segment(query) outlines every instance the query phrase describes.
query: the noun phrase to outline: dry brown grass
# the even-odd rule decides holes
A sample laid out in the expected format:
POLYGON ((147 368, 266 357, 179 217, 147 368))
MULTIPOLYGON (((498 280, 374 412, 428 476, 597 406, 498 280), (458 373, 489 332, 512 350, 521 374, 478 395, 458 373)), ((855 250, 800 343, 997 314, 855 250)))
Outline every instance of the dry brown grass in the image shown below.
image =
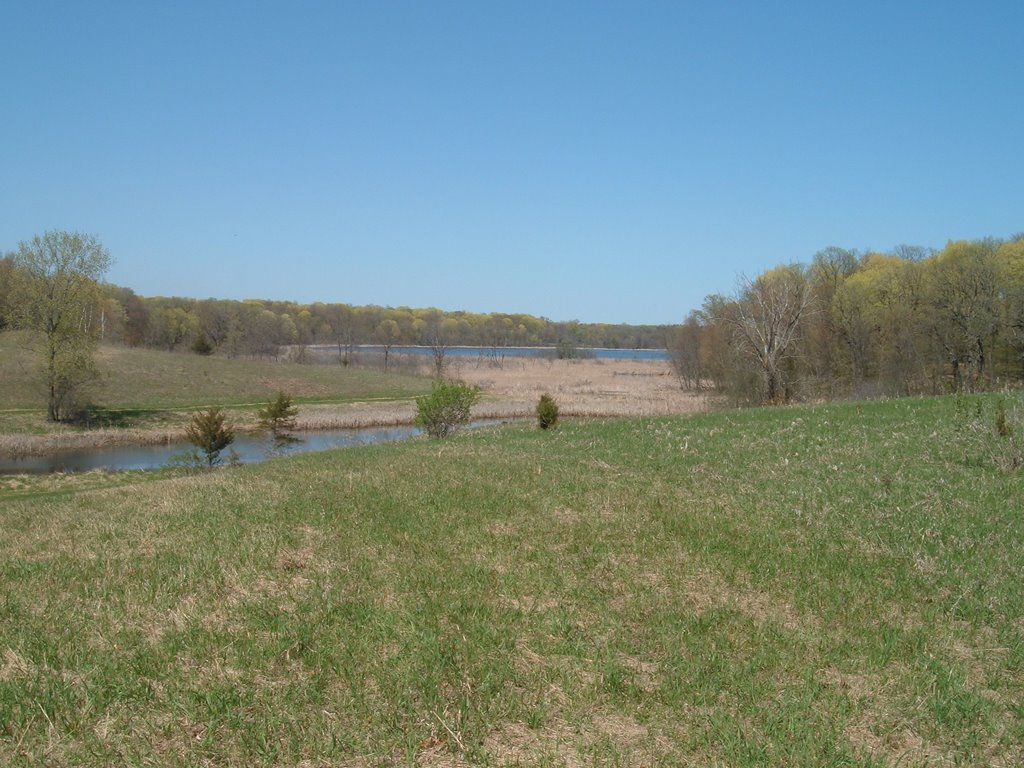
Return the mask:
POLYGON ((682 390, 667 361, 606 360, 599 359, 573 360, 507 359, 501 367, 492 367, 472 360, 453 366, 452 374, 468 383, 480 386, 487 397, 479 409, 502 408, 518 415, 531 415, 541 395, 548 392, 557 400, 562 416, 647 416, 697 413, 708 410, 708 402, 702 394, 682 390))
MULTIPOLYGON (((546 392, 556 398, 562 417, 611 417, 677 415, 705 412, 710 409, 706 395, 682 389, 668 362, 624 360, 550 360, 527 358, 506 359, 502 365, 495 366, 474 359, 454 358, 449 365, 448 376, 481 388, 485 398, 473 408, 473 416, 482 419, 497 419, 533 417, 539 397, 546 392)), ((298 426, 303 430, 369 426, 384 426, 413 423, 416 408, 411 400, 300 407, 298 426)))
POLYGON ((63 450, 73 450, 133 444, 140 445, 152 445, 165 444, 184 439, 184 428, 178 429, 109 429, 87 430, 64 430, 42 435, 28 435, 22 434, 0 435, 0 454, 14 456, 40 455, 63 450))

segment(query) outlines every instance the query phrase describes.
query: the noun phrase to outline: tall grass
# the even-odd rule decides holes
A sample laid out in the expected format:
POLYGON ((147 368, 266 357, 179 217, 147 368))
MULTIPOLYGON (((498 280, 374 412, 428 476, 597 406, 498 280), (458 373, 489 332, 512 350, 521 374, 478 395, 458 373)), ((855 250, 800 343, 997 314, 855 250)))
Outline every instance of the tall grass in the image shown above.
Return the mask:
POLYGON ((305 456, 196 476, 67 480, 55 489, 39 478, 0 493, 0 763, 63 765, 837 765, 1018 765, 1024 758, 1024 632, 1022 475, 997 465, 957 418, 953 399, 937 399, 602 422, 565 421, 551 434, 525 424, 465 434, 441 443, 423 441, 305 456))

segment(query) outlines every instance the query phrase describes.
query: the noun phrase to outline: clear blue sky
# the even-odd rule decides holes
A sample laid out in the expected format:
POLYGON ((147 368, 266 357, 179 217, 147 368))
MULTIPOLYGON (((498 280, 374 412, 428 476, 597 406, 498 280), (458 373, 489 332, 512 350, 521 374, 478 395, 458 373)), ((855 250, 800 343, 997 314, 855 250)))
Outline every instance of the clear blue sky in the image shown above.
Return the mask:
POLYGON ((1024 228, 1024 2, 820 2, 340 2, 15 2, 5 4, 0 62, 0 252, 50 228, 96 233, 117 261, 107 277, 144 295, 282 299, 532 313, 558 320, 649 323, 678 322, 709 293, 733 291, 739 274, 754 275, 778 263, 809 260, 823 246, 888 249, 900 243, 942 247, 948 239, 1008 236, 1024 228))

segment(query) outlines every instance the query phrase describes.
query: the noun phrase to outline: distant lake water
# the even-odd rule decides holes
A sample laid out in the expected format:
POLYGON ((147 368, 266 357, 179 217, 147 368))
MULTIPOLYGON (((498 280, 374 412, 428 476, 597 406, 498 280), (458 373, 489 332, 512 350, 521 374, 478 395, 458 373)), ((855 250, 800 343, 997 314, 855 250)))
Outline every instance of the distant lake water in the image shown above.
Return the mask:
MULTIPOLYGON (((556 357, 556 347, 532 347, 520 346, 498 347, 464 346, 451 346, 446 350, 446 354, 453 357, 512 357, 535 358, 556 357)), ((621 349, 577 347, 578 357, 590 357, 598 359, 625 360, 669 360, 668 351, 664 349, 621 349)), ((390 348, 390 354, 419 355, 431 355, 432 351, 430 346, 396 345, 390 348)), ((367 353, 384 354, 385 348, 380 345, 357 345, 354 351, 367 353)), ((335 345, 315 345, 315 349, 325 351, 337 350, 335 345)))

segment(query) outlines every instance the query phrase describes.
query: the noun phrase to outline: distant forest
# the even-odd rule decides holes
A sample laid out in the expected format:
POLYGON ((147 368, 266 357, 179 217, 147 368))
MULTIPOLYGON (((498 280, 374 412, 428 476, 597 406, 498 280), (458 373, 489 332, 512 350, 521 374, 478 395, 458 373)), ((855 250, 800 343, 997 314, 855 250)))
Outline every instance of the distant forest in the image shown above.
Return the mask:
POLYGON ((950 241, 941 251, 903 245, 888 253, 858 252, 831 246, 817 253, 810 264, 780 265, 753 279, 743 279, 735 293, 709 295, 677 330, 669 349, 677 372, 687 385, 721 392, 740 404, 842 397, 869 397, 987 390, 1024 384, 1024 233, 1005 240, 950 241))
MULTIPOLYGON (((311 304, 266 300, 234 300, 143 297, 124 287, 104 283, 101 287, 101 300, 83 321, 103 342, 232 357, 276 358, 284 347, 324 344, 336 345, 340 357, 347 360, 356 344, 406 345, 467 345, 488 347, 529 346, 553 346, 572 354, 577 348, 598 347, 633 349, 665 349, 675 326, 582 323, 577 321, 559 322, 526 314, 447 312, 431 308, 420 309, 317 303, 311 304)), ((14 325, 13 254, 0 258, 0 330, 14 325)))

